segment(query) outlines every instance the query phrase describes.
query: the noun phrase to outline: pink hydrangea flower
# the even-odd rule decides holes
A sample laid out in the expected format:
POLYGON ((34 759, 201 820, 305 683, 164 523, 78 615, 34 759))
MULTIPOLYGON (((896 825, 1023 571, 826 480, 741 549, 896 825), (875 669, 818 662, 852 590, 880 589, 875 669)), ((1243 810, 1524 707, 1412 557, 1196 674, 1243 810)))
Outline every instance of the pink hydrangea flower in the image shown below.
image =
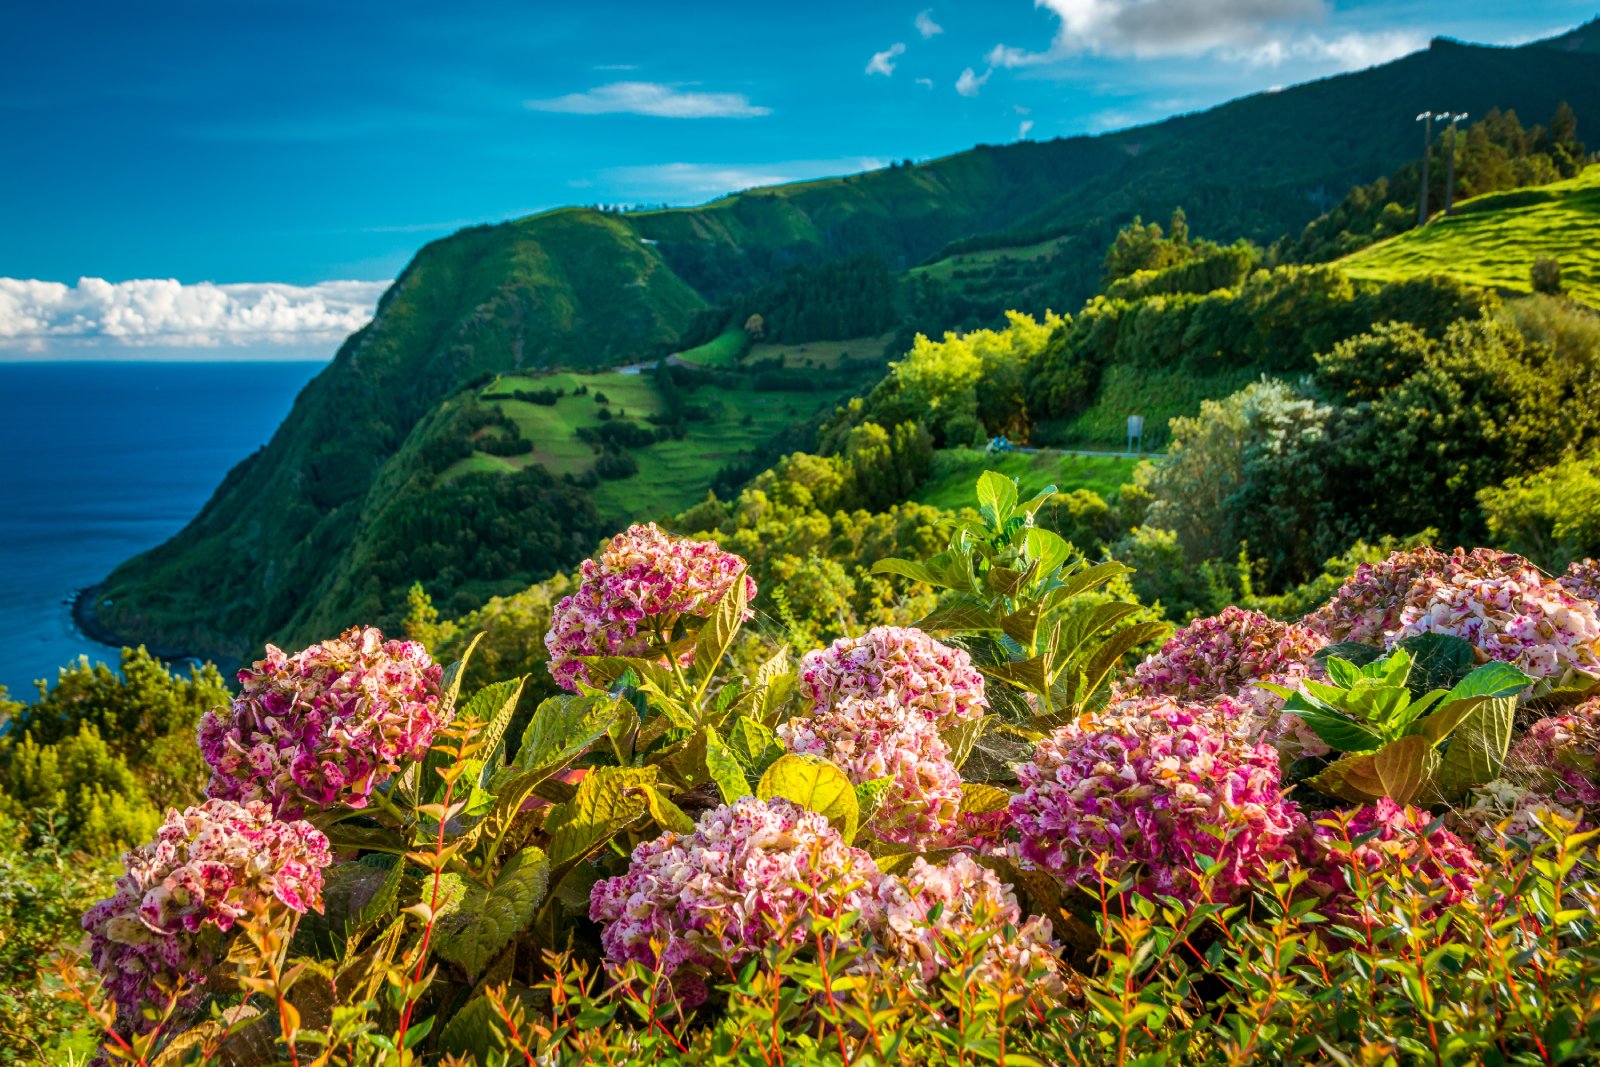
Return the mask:
POLYGON ((148 1031, 153 1024, 142 1015, 145 1007, 164 1008, 180 979, 190 987, 176 1008, 183 1014, 196 1008, 211 970, 223 957, 240 921, 286 912, 321 911, 322 871, 331 860, 327 838, 308 823, 275 821, 267 804, 213 799, 180 812, 170 810, 154 841, 124 854, 125 874, 118 879, 114 895, 90 908, 81 923, 90 936, 90 956, 115 1004, 117 1030, 124 1035, 148 1031))
MULTIPOLYGON (((545 642, 550 654, 548 669, 558 685, 573 691, 589 678, 581 657, 606 655, 643 656, 650 650, 653 630, 659 628, 668 633, 679 616, 708 616, 747 566, 741 557, 721 550, 715 542, 673 538, 652 524, 635 525, 613 538, 596 558, 582 562, 579 590, 557 603, 545 642)), ((753 600, 757 589, 753 580, 745 576, 747 597, 753 600)), ((692 663, 693 648, 684 653, 680 662, 692 663)))
POLYGON ((897 705, 918 711, 940 731, 982 716, 988 706, 983 679, 965 651, 942 644, 920 630, 880 625, 855 638, 841 638, 826 649, 813 650, 804 656, 799 670, 802 693, 812 708, 824 708, 848 696, 868 700, 892 699, 897 705))
POLYGON ((839 766, 854 785, 882 778, 892 778, 880 806, 873 815, 870 829, 885 841, 938 848, 956 832, 961 801, 961 778, 935 726, 919 711, 888 697, 875 700, 846 696, 812 714, 794 717, 776 729, 779 737, 792 753, 821 756, 839 766))
POLYGON ((1371 885, 1393 878, 1409 889, 1425 891, 1431 898, 1425 914, 1431 918, 1470 895, 1482 877, 1482 865, 1469 846, 1450 830, 1432 826, 1434 819, 1425 811, 1398 804, 1386 797, 1353 813, 1342 831, 1325 820, 1315 825, 1309 837, 1311 884, 1326 899, 1321 909, 1326 916, 1348 922, 1364 917, 1370 921, 1384 921, 1384 915, 1367 912, 1373 902, 1361 902, 1351 882, 1363 872, 1371 885), (1357 845, 1350 843, 1370 834, 1374 836, 1357 845))
POLYGON ((1444 569, 1421 575, 1407 593, 1396 628, 1386 638, 1388 646, 1420 633, 1443 633, 1460 637, 1475 645, 1481 658, 1509 662, 1535 678, 1559 678, 1569 672, 1600 673, 1600 617, 1594 602, 1578 599, 1521 557, 1478 550, 1471 554, 1456 554, 1444 569))
POLYGON ((1353 642, 1379 645, 1385 636, 1398 627, 1400 613, 1412 585, 1422 576, 1443 571, 1450 558, 1430 547, 1425 546, 1412 551, 1398 552, 1377 563, 1361 563, 1329 603, 1305 619, 1303 624, 1331 643, 1353 642))
POLYGON ((420 643, 385 639, 377 628, 353 627, 334 640, 325 641, 290 656, 269 644, 266 658, 239 672, 241 690, 229 708, 207 711, 199 726, 199 747, 213 774, 206 790, 210 797, 243 801, 266 800, 282 815, 294 817, 308 808, 365 806, 372 790, 407 761, 424 755, 447 718, 440 690, 442 672, 420 643))
POLYGON ((1581 830, 1593 829, 1593 823, 1581 810, 1559 803, 1547 791, 1505 778, 1499 778, 1474 789, 1472 803, 1453 810, 1449 815, 1450 824, 1469 839, 1489 845, 1503 843, 1509 838, 1536 841, 1545 837, 1549 819, 1553 816, 1575 824, 1581 830))
POLYGON ((1068 886, 1095 887, 1102 877, 1096 864, 1103 859, 1107 883, 1133 875, 1137 890, 1148 895, 1169 895, 1195 903, 1205 897, 1231 899, 1243 893, 1268 862, 1291 859, 1302 818, 1297 806, 1283 796, 1278 755, 1270 745, 1241 738, 1211 708, 1160 701, 1118 707, 1065 726, 1039 744, 1032 761, 1018 768, 1022 790, 1010 801, 1009 823, 1016 832, 1018 860, 1052 873, 1068 886), (1211 860, 1215 875, 1208 895, 1200 879, 1199 856, 1211 860))
POLYGON ((937 866, 917 857, 904 877, 893 876, 882 879, 876 891, 874 932, 890 963, 918 985, 931 988, 946 969, 966 963, 953 946, 969 944, 977 936, 984 936, 978 962, 978 983, 993 984, 1007 971, 1017 980, 1036 982, 1043 993, 1057 994, 1063 987, 1059 945, 1053 940, 1050 920, 1038 915, 1024 919, 1012 888, 966 853, 956 853, 937 866))
POLYGON ((1600 698, 1593 698, 1560 714, 1536 720, 1510 748, 1505 763, 1506 773, 1563 807, 1600 808, 1600 698))
POLYGON ((1557 579, 1558 583, 1572 595, 1580 599, 1592 602, 1600 602, 1600 561, 1589 558, 1569 564, 1567 571, 1563 576, 1557 579))
POLYGON ((766 800, 746 797, 703 814, 691 834, 668 832, 635 848, 627 873, 597 882, 590 897, 590 918, 603 924, 602 941, 607 959, 617 964, 634 960, 661 971, 690 1006, 705 997, 705 979, 726 980, 730 969, 775 940, 803 944, 811 937, 807 919, 870 911, 881 874, 866 852, 847 846, 825 817, 781 798, 766 800))

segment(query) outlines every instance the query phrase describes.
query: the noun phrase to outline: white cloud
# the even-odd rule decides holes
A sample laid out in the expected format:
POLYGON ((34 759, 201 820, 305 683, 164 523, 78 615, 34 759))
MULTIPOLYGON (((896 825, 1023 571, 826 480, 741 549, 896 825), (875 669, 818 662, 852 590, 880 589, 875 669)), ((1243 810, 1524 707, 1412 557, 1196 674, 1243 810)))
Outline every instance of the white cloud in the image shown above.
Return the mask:
POLYGON ((1018 140, 1026 139, 1035 124, 1033 120, 1029 119, 1025 119, 1019 124, 1018 140))
POLYGON ((592 68, 597 71, 633 71, 639 69, 637 64, 619 63, 613 64, 598 64, 592 68))
POLYGON ((930 38, 943 32, 943 27, 933 19, 931 9, 925 9, 917 14, 914 21, 914 26, 924 39, 930 38))
POLYGON ((222 347, 273 346, 336 342, 367 323, 389 282, 331 281, 308 286, 267 283, 216 284, 208 282, 187 285, 171 279, 141 279, 114 283, 98 278, 80 278, 75 285, 0 276, 0 350, 43 353, 62 346, 90 344, 117 347, 222 347))
POLYGON ((527 101, 526 106, 532 110, 588 115, 625 113, 668 118, 747 118, 769 115, 771 108, 751 104, 746 95, 735 93, 687 91, 673 85, 645 82, 616 82, 587 91, 549 99, 527 101))
POLYGON ((603 172, 608 185, 626 197, 646 201, 692 197, 701 199, 751 188, 878 169, 886 165, 882 160, 866 157, 851 157, 835 159, 783 161, 757 164, 725 164, 680 162, 642 166, 615 167, 603 172))
POLYGON ((957 81, 955 88, 960 95, 970 97, 977 96, 981 88, 993 74, 992 68, 986 70, 982 76, 976 75, 973 68, 969 67, 962 72, 957 81))
POLYGON ((1058 17, 1060 24, 1048 51, 1036 52, 998 44, 987 57, 990 65, 1012 68, 1046 63, 1085 53, 1144 58, 1180 55, 1193 56, 1222 49, 1255 47, 1268 41, 1277 26, 1321 21, 1328 15, 1328 0, 1212 0, 1202 3, 1191 0, 1035 0, 1036 6, 1046 8, 1058 17))
POLYGON ((865 73, 869 75, 880 74, 887 76, 892 75, 895 68, 895 60, 906 52, 906 47, 905 43, 897 42, 886 50, 874 53, 865 68, 865 73))
POLYGON ((933 79, 926 77, 920 77, 915 79, 915 84, 930 90, 934 88, 934 83, 933 79))

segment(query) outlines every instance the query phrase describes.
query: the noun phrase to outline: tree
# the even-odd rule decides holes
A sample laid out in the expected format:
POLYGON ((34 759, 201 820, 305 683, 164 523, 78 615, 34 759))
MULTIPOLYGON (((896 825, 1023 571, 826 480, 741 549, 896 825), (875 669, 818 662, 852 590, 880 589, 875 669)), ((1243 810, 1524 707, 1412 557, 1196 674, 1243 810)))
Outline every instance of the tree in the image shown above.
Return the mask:
POLYGON ((762 315, 758 313, 752 313, 745 322, 743 328, 745 333, 752 339, 759 339, 763 337, 765 332, 765 323, 762 315))

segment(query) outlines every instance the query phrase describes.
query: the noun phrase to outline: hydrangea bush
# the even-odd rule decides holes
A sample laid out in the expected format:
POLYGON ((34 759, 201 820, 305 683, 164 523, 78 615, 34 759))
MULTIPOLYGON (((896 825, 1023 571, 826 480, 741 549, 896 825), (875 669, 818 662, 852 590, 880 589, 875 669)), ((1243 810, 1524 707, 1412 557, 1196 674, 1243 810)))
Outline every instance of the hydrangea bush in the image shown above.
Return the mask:
POLYGON ((739 556, 636 525, 582 566, 578 591, 558 605, 546 643, 561 693, 528 707, 518 678, 462 695, 422 648, 361 627, 290 656, 273 647, 199 730, 213 800, 168 816, 155 842, 129 853, 115 894, 83 918, 102 988, 110 1054, 126 1063, 269 1063, 439 1063, 712 1061, 737 1051, 762 1062, 976 1061, 1004 1054, 1044 1062, 1105 1062, 1109 1051, 1184 1062, 1301 1061, 1404 1036, 1406 1053, 1430 1061, 1562 1062, 1600 1050, 1583 998, 1599 971, 1600 880, 1582 810, 1600 803, 1600 700, 1578 701, 1600 634, 1592 603, 1505 553, 1412 551, 1357 570, 1329 605, 1297 625, 1234 609, 1189 626, 1124 677, 1119 660, 1169 632, 1103 592, 1126 568, 1083 560, 1032 520, 1044 498, 1019 503, 1014 483, 989 473, 979 485, 979 516, 951 520, 950 547, 925 561, 885 560, 878 569, 941 591, 941 606, 915 627, 877 627, 799 656, 746 629, 754 587, 739 556), (1330 737, 1337 755, 1288 770, 1330 737), (1361 660, 1312 656, 1326 642, 1361 660), (1536 971, 1537 996, 1517 990, 1536 971))
POLYGON ((180 1015, 196 1008, 240 923, 287 913, 301 914, 322 908, 322 871, 331 861, 327 838, 305 821, 277 821, 266 803, 212 799, 199 806, 170 812, 153 842, 124 854, 125 873, 117 882, 114 896, 95 905, 82 919, 90 939, 90 954, 116 1007, 116 1026, 124 1034, 138 1033, 154 1025, 146 1009, 160 1010, 175 996, 180 1015))
POLYGON ((269 644, 266 657, 238 673, 240 692, 229 708, 209 710, 199 724, 199 747, 212 772, 206 793, 213 798, 242 801, 265 801, 287 817, 328 806, 364 807, 372 791, 406 762, 424 756, 447 716, 440 693, 441 669, 418 642, 386 640, 378 629, 354 626, 336 639, 321 642, 291 656, 269 644))

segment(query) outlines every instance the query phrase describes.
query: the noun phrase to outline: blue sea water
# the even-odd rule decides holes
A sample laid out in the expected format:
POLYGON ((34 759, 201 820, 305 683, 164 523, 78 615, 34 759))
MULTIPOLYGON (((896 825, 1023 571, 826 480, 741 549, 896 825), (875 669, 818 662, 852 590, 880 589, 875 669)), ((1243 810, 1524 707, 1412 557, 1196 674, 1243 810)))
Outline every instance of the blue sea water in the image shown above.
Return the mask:
POLYGON ((54 679, 59 668, 83 654, 115 664, 117 651, 86 639, 73 625, 69 604, 76 590, 99 581, 124 560, 169 538, 196 514, 229 469, 269 440, 302 387, 326 364, 318 362, 56 362, 48 363, 0 363, 0 682, 16 696, 32 698, 34 679, 54 679))

